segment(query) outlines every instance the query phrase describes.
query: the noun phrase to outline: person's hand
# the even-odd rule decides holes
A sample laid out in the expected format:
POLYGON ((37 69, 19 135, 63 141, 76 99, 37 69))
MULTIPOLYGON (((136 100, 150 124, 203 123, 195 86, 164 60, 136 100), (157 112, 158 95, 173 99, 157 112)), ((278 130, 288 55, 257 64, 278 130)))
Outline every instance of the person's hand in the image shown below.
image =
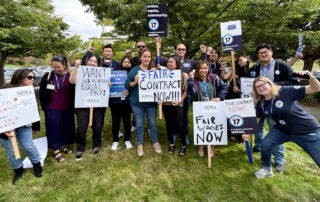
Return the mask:
POLYGON ((11 138, 15 136, 14 131, 15 130, 11 130, 3 133, 9 138, 11 138))
POLYGON ((173 101, 172 104, 173 106, 177 106, 181 104, 181 100, 179 101, 173 101))
POLYGON ((163 101, 158 101, 157 104, 159 105, 163 104, 163 101))
POLYGON ((87 50, 92 53, 95 51, 95 48, 93 47, 91 47, 87 50))
POLYGON ((220 70, 223 71, 224 71, 227 65, 227 62, 223 62, 221 65, 221 66, 220 70))
POLYGON ((248 61, 248 58, 246 57, 242 57, 241 61, 238 62, 241 64, 238 64, 242 67, 246 66, 248 61))
POLYGON ((130 50, 125 50, 125 54, 128 55, 132 54, 132 51, 130 50))
POLYGON ((213 49, 212 47, 207 47, 207 55, 211 55, 210 54, 213 49))
POLYGON ((75 69, 79 69, 78 68, 81 64, 83 62, 79 59, 75 61, 75 69))
POLYGON ((126 96, 130 95, 129 94, 129 91, 127 90, 123 90, 123 94, 126 96))
POLYGON ((240 93, 240 89, 237 87, 233 87, 233 92, 238 93, 240 93))
POLYGON ((242 139, 246 141, 247 139, 248 141, 249 135, 247 134, 243 134, 242 137, 242 139))
POLYGON ((189 78, 194 78, 194 71, 191 71, 189 74, 189 78))
POLYGON ((135 77, 135 82, 137 85, 139 81, 139 77, 138 73, 135 77))
POLYGON ((162 41, 162 40, 160 36, 159 36, 155 38, 155 42, 158 43, 158 41, 161 45, 162 41))
POLYGON ((200 47, 200 49, 202 53, 206 53, 206 46, 203 44, 201 44, 200 47))
POLYGON ((218 98, 214 98, 209 101, 213 101, 217 102, 221 101, 221 98, 217 97, 218 98))
POLYGON ((298 59, 298 60, 303 58, 303 55, 301 51, 298 55, 299 56, 294 57, 297 59, 298 59))
POLYGON ((112 84, 111 83, 109 79, 108 84, 109 88, 110 88, 112 84))
POLYGON ((111 64, 111 60, 110 59, 106 59, 104 60, 106 65, 110 65, 111 64))

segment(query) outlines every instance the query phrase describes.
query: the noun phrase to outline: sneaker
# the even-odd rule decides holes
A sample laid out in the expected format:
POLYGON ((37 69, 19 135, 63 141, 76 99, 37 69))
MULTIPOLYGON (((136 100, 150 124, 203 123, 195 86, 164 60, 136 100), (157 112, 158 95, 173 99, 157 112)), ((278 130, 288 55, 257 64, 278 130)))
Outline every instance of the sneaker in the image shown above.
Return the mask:
POLYGON ((92 154, 95 155, 99 153, 100 148, 98 147, 94 147, 92 151, 92 154))
POLYGON ((142 145, 138 145, 137 148, 137 152, 138 156, 142 156, 143 154, 143 146, 142 145))
POLYGON ((272 177, 273 175, 272 169, 271 171, 268 171, 264 169, 259 169, 261 170, 257 170, 255 173, 255 175, 258 179, 262 179, 266 177, 272 177))
POLYGON ((118 148, 119 142, 113 142, 111 149, 113 151, 117 150, 118 148))
POLYGON ((131 132, 134 132, 136 130, 135 126, 132 126, 131 128, 131 132))
POLYGON ((123 135, 123 134, 120 130, 118 136, 120 139, 123 135))
POLYGON ((159 142, 155 142, 157 143, 153 143, 153 146, 155 150, 157 153, 161 153, 161 148, 159 142))
POLYGON ((82 160, 82 156, 83 152, 76 152, 76 155, 75 160, 78 161, 82 160))
POLYGON ((284 172, 284 164, 275 163, 274 167, 277 172, 282 173, 284 172))
POLYGON ((125 144, 127 149, 131 149, 133 147, 130 141, 125 141, 125 144))

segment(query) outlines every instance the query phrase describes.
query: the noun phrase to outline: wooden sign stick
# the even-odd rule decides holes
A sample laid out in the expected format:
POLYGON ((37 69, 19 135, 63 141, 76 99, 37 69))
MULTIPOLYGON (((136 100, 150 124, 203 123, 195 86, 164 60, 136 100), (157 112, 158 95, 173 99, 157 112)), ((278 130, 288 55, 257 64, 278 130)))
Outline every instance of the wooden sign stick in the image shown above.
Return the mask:
POLYGON ((21 158, 18 147, 16 139, 14 132, 15 131, 11 131, 10 134, 10 135, 14 135, 11 137, 10 138, 13 149, 16 160, 17 159, 21 158))
POLYGON ((211 145, 208 145, 207 149, 208 147, 208 168, 211 168, 211 145))
MULTIPOLYGON (((159 39, 156 43, 156 47, 157 51, 156 49, 157 55, 156 53, 157 57, 156 55, 157 59, 156 57, 157 63, 157 68, 159 71, 160 67, 160 51, 161 45, 159 39)), ((162 119, 162 103, 160 103, 159 106, 159 119, 162 119)))
POLYGON ((93 109, 94 108, 90 107, 89 116, 89 126, 92 126, 93 116, 93 109))
POLYGON ((237 87, 236 80, 236 76, 235 65, 234 52, 232 49, 231 53, 232 63, 232 75, 233 83, 233 87, 237 87))

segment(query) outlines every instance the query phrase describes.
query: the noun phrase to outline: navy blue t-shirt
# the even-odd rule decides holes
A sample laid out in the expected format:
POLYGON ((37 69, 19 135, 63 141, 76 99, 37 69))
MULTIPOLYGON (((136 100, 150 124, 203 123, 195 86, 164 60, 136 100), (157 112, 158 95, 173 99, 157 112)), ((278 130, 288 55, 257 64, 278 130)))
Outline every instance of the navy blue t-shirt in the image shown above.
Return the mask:
POLYGON ((305 97, 305 86, 284 86, 280 89, 279 94, 275 99, 269 100, 263 100, 257 103, 256 108, 257 117, 263 117, 268 116, 272 118, 276 123, 275 127, 285 133, 292 134, 308 134, 313 133, 320 130, 320 125, 316 119, 310 114, 303 109, 298 102, 297 100, 305 97))

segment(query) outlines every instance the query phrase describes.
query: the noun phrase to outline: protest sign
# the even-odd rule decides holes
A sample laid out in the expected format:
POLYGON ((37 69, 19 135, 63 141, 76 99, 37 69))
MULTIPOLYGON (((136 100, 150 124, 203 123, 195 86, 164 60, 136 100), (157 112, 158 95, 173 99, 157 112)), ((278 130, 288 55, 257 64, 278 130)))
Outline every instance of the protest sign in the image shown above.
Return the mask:
MULTIPOLYGON (((34 145, 38 151, 39 152, 40 162, 42 167, 44 166, 44 162, 47 155, 48 149, 48 143, 47 138, 45 135, 44 137, 38 138, 33 140, 34 145)), ((31 162, 28 157, 26 157, 23 162, 23 167, 26 168, 32 168, 33 166, 31 162)))
POLYGON ((240 97, 243 98, 247 98, 252 97, 253 83, 253 82, 255 79, 256 78, 241 77, 240 80, 240 85, 241 87, 240 92, 241 90, 240 95, 240 97))
POLYGON ((110 93, 110 97, 126 97, 123 93, 124 90, 126 90, 125 86, 125 82, 127 78, 127 72, 125 71, 111 71, 111 76, 110 83, 111 81, 110 93))
POLYGON ((34 92, 33 86, 25 86, 23 87, 9 88, 0 90, 0 133, 12 130, 19 127, 27 125, 40 120, 37 103, 34 92))
POLYGON ((241 21, 239 20, 237 21, 233 21, 220 23, 221 33, 222 46, 222 50, 225 52, 240 50, 242 49, 242 38, 241 21))
POLYGON ((138 72, 139 76, 139 102, 155 102, 162 101, 166 102, 173 101, 181 101, 181 92, 182 88, 181 83, 181 70, 169 70, 163 69, 165 70, 154 70, 156 71, 148 70, 143 70, 138 72))
POLYGON ((227 122, 226 111, 225 113, 226 108, 224 102, 193 102, 193 114, 194 136, 194 145, 227 145, 227 122))
POLYGON ((159 36, 163 37, 167 37, 168 33, 168 8, 166 4, 147 4, 147 12, 148 32, 148 36, 151 37, 155 37, 159 36))
POLYGON ((242 99, 237 99, 225 100, 226 111, 228 119, 229 127, 232 134, 249 134, 256 133, 258 132, 257 127, 256 114, 254 106, 254 103, 252 98, 240 98, 242 99))
POLYGON ((110 81, 111 73, 111 68, 96 67, 88 66, 80 66, 78 70, 75 95, 75 108, 103 107, 108 107, 109 94, 110 95, 108 82, 110 81))

